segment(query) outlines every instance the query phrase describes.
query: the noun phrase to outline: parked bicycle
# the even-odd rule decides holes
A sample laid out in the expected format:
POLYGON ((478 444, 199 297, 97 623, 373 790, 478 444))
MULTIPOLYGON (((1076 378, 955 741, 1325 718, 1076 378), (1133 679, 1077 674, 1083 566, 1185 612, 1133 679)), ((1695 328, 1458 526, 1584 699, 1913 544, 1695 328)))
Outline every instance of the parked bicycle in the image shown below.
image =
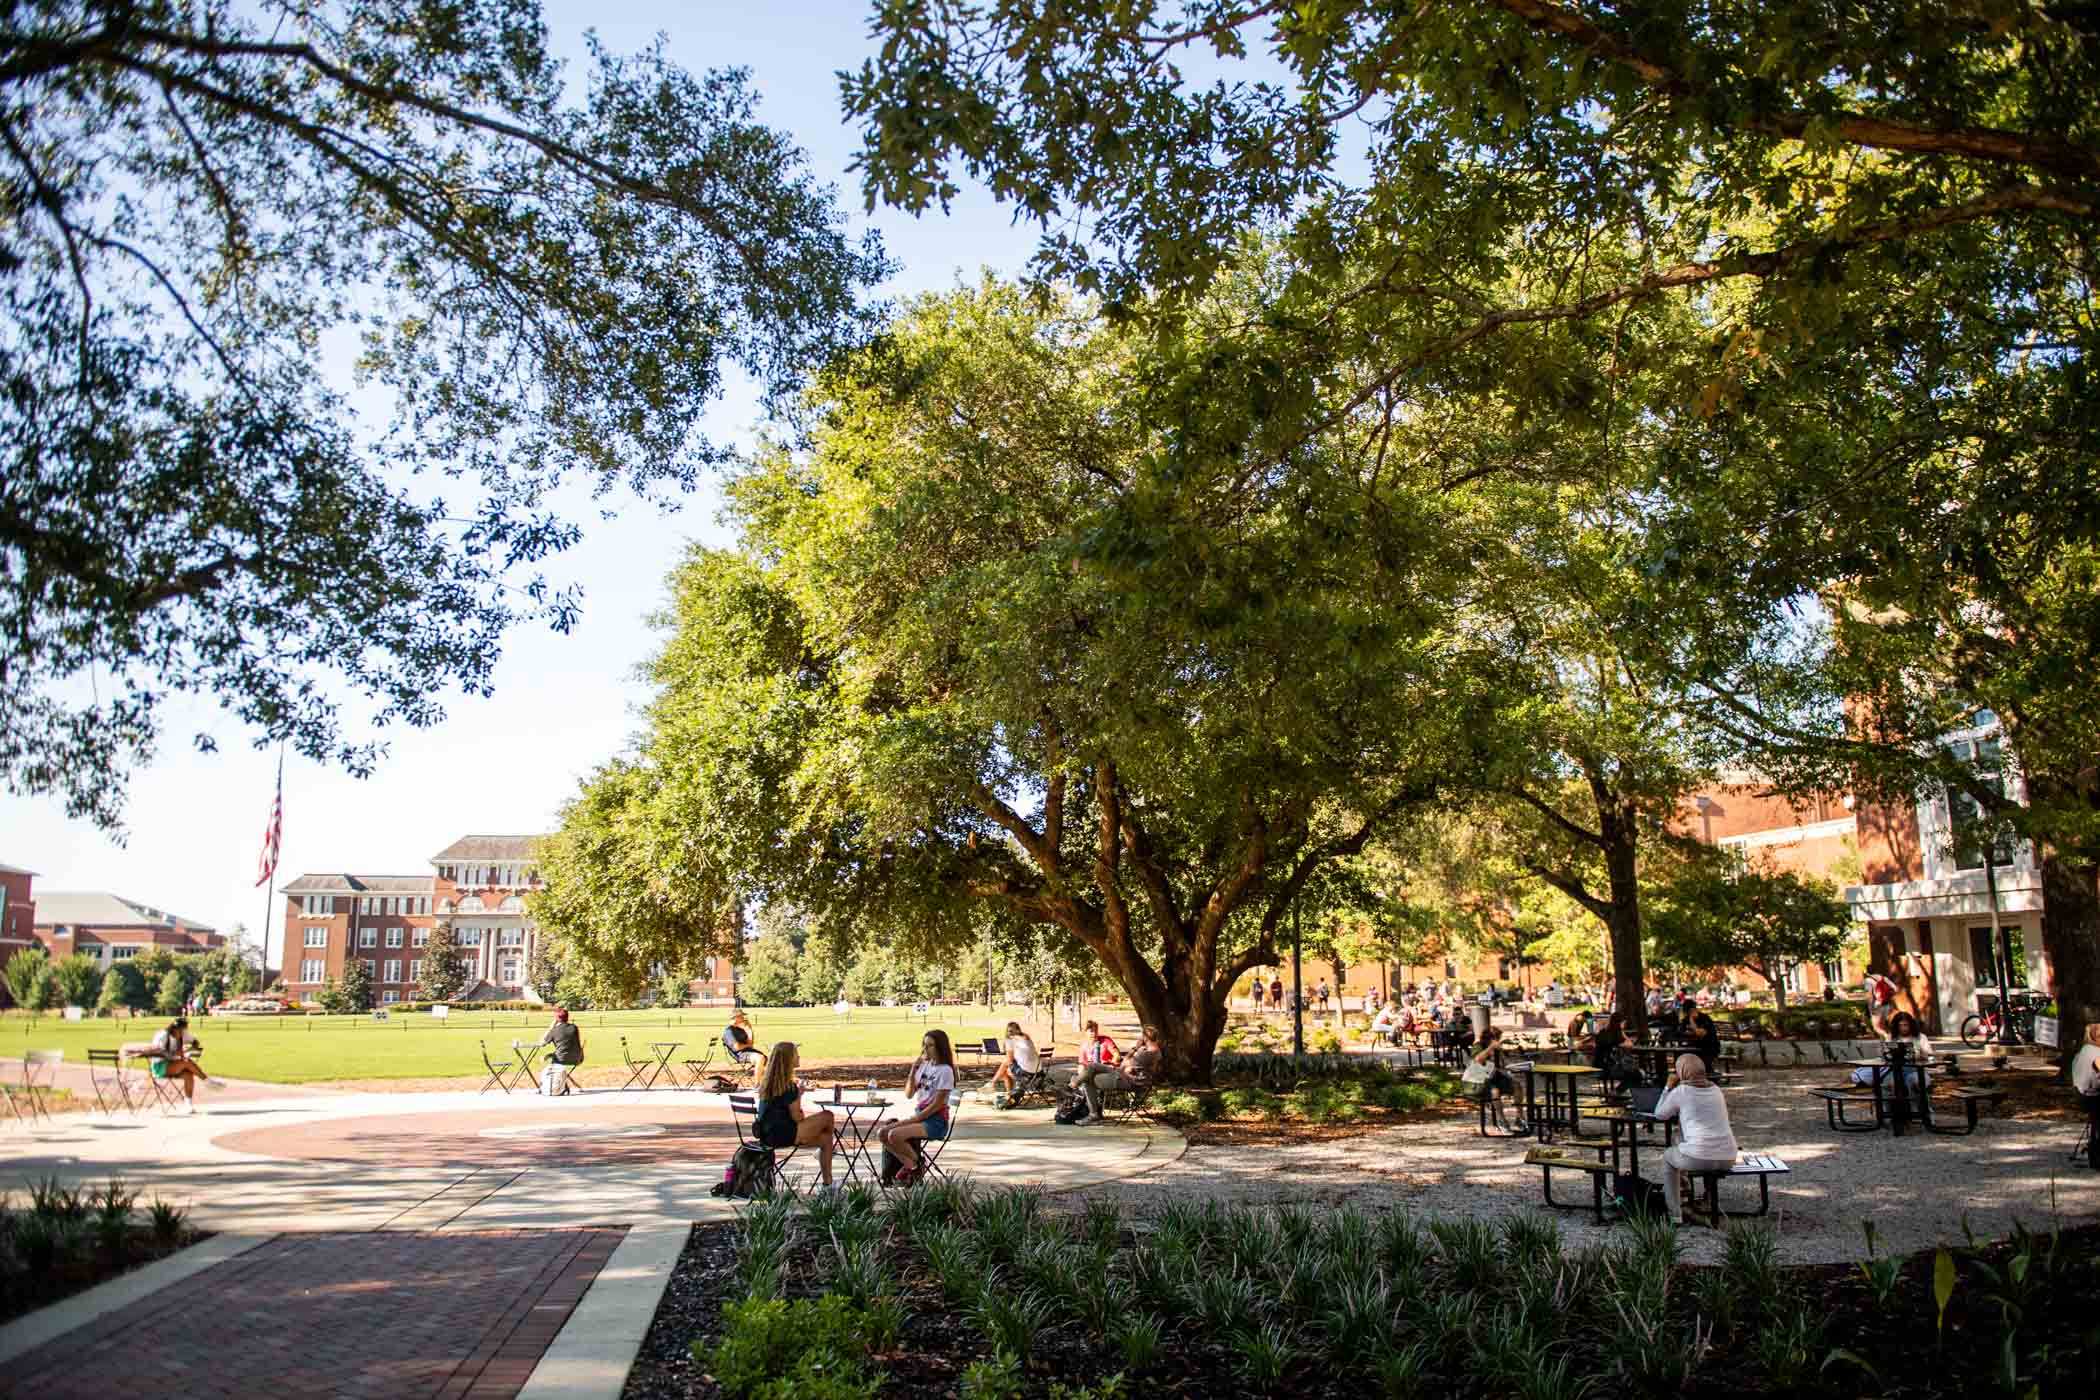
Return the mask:
POLYGON ((1969 1015, 1961 1025, 1960 1035, 1965 1047, 1974 1050, 1990 1044, 2007 1044, 2007 1029, 2013 1043, 2034 1045, 2034 1023, 2037 1009, 2042 1003, 2042 997, 2015 992, 2009 996, 1993 1002, 1988 1009, 1969 1015))

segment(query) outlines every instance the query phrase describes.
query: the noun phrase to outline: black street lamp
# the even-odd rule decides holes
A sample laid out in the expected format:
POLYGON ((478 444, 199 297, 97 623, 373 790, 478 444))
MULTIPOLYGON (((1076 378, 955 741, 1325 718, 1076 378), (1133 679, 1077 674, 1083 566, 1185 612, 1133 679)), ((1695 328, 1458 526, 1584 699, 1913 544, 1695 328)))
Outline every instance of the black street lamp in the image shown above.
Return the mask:
POLYGON ((1298 908, 1294 901, 1292 910, 1293 926, 1293 1029, 1294 1055, 1301 1058, 1305 1053, 1303 1030, 1302 959, 1302 942, 1298 908))

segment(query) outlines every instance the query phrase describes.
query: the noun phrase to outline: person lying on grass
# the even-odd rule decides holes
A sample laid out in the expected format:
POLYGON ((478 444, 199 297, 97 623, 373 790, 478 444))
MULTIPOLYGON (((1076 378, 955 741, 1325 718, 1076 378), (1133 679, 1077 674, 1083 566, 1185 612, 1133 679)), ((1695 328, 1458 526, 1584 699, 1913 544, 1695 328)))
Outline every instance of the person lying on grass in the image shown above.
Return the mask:
POLYGON ((883 1125, 878 1134, 884 1148, 883 1183, 905 1185, 916 1179, 922 1165, 917 1143, 922 1140, 943 1140, 948 1136, 950 1104, 957 1083, 953 1052, 946 1032, 935 1028, 923 1036, 920 1057, 914 1063, 907 1083, 914 1110, 910 1116, 883 1125))
POLYGON ((769 1148, 817 1147, 820 1185, 831 1186, 835 1135, 835 1116, 827 1110, 807 1114, 801 1104, 802 1092, 795 1075, 799 1065, 799 1047, 793 1042, 776 1042, 766 1060, 766 1069, 759 1095, 754 1130, 760 1141, 769 1148))

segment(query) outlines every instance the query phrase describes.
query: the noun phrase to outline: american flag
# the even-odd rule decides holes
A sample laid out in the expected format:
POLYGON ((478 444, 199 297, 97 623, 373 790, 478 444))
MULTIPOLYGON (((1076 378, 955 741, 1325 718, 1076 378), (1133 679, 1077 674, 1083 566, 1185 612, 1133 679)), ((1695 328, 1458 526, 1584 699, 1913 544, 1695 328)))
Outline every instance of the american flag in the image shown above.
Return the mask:
POLYGON ((282 769, 280 760, 277 789, 266 831, 259 863, 259 872, 256 884, 261 885, 272 877, 278 861, 282 834, 282 769))

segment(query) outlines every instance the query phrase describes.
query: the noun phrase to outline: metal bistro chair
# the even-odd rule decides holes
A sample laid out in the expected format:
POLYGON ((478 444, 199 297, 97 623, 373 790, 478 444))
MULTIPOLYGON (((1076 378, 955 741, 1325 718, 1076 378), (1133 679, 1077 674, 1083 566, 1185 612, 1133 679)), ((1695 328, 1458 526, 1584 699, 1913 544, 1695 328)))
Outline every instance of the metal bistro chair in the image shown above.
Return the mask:
POLYGON ((64 1060, 63 1050, 32 1050, 25 1053, 21 1091, 28 1105, 31 1121, 40 1116, 47 1122, 52 1120, 47 1098, 55 1088, 56 1067, 64 1060))
POLYGON ((96 1098, 98 1110, 115 1117, 119 1108, 135 1114, 140 1111, 133 1101, 132 1088, 125 1071, 120 1051, 113 1049, 91 1049, 86 1052, 92 1088, 96 1098))
POLYGON ((774 1148, 761 1142, 756 1135, 757 1097, 752 1094, 732 1094, 729 1102, 740 1145, 763 1155, 765 1180, 760 1183, 760 1191, 784 1190, 791 1196, 800 1196, 786 1174, 786 1168, 800 1151, 800 1147, 774 1148))
POLYGON ((917 1145, 920 1163, 913 1183, 929 1180, 935 1176, 947 1177, 937 1161, 955 1136, 959 1125, 960 1099, 951 1092, 948 1107, 948 1134, 940 1140, 928 1138, 918 1140, 917 1145))
POLYGON ((485 1093, 491 1085, 500 1088, 507 1096, 512 1090, 515 1065, 498 1066, 489 1056, 485 1039, 479 1042, 482 1058, 489 1077, 477 1092, 485 1093))
POLYGON ((684 1059, 682 1063, 688 1075, 688 1082, 685 1087, 696 1089, 704 1089, 706 1085, 706 1076, 713 1062, 719 1046, 719 1041, 711 1040, 706 1043, 706 1053, 701 1057, 684 1059))
POLYGON ((638 1080, 648 1080, 641 1086, 645 1089, 652 1088, 655 1076, 650 1072, 658 1069, 657 1061, 647 1057, 638 1060, 632 1056, 625 1036, 619 1038, 624 1066, 630 1070, 630 1077, 622 1087, 622 1091, 633 1088, 638 1080))

